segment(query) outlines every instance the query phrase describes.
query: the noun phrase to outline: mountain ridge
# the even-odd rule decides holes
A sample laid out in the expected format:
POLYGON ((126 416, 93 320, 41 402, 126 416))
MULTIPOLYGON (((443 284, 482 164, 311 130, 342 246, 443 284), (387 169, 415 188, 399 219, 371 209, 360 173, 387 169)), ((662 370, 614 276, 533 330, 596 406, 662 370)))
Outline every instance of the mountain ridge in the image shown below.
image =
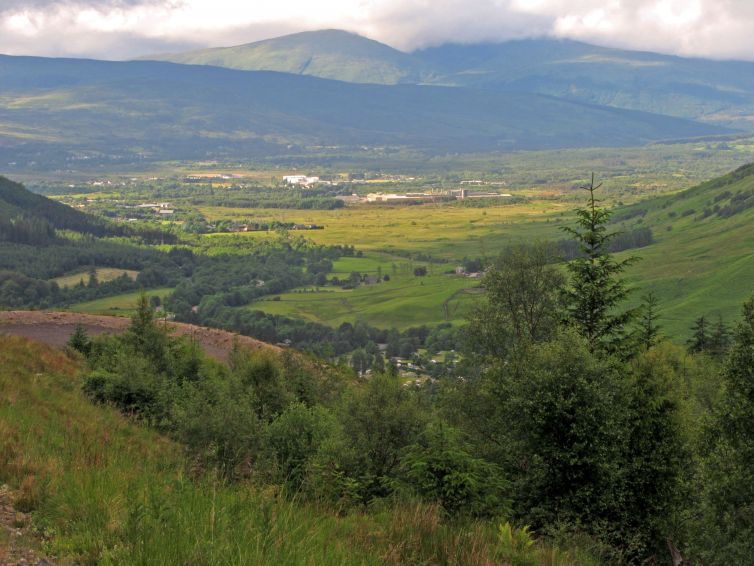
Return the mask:
POLYGON ((349 82, 382 84, 419 83, 432 74, 430 67, 406 53, 374 40, 342 30, 328 29, 293 34, 235 46, 213 48, 143 57, 139 60, 158 60, 184 64, 193 64, 219 66, 238 70, 271 71, 308 75, 349 82))
POLYGON ((754 131, 754 62, 727 60, 719 61, 597 46, 572 40, 543 38, 469 44, 447 44, 406 53, 362 36, 338 30, 322 30, 289 35, 235 47, 218 48, 151 57, 156 60, 168 60, 185 64, 208 64, 248 70, 272 70, 317 76, 350 82, 364 82, 382 84, 433 84, 513 92, 531 92, 597 104, 669 115, 754 131), (329 63, 320 61, 324 52, 330 59, 329 63), (369 51, 370 57, 356 56, 369 51))
POLYGON ((325 145, 349 149, 365 147, 409 147, 432 153, 598 146, 631 146, 662 140, 725 134, 732 130, 680 119, 542 95, 437 86, 359 84, 267 71, 255 72, 150 61, 121 62, 0 56, 0 162, 65 162, 92 160, 198 158, 220 156, 273 156, 325 145))

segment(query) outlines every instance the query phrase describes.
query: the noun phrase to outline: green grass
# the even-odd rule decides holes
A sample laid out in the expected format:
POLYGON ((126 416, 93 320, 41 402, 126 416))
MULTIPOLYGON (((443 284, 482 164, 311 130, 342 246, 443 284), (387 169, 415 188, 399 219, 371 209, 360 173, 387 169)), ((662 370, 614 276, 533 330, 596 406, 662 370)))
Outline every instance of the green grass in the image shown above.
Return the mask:
MULTIPOLYGON (((134 270, 119 269, 113 268, 96 268, 96 278, 100 282, 106 282, 111 281, 120 277, 125 273, 130 279, 135 280, 139 272, 134 270)), ((85 284, 89 281, 89 271, 82 271, 75 273, 58 277, 51 280, 56 282, 61 287, 71 287, 77 285, 82 279, 85 284)))
POLYGON ((294 504, 244 485, 226 486, 207 478, 192 481, 186 471, 181 448, 156 434, 132 424, 111 409, 93 407, 79 390, 75 363, 56 352, 18 338, 8 338, 0 347, 0 447, 4 457, 0 462, 0 479, 18 491, 17 505, 33 512, 34 524, 52 536, 48 550, 83 564, 381 564, 378 554, 362 547, 357 551, 346 541, 358 538, 361 517, 346 518, 303 511, 294 504))
MULTIPOLYGON (((134 311, 134 307, 142 291, 135 292, 127 293, 72 305, 69 309, 73 311, 88 314, 104 314, 111 315, 130 316, 134 311)), ((156 296, 163 298, 172 293, 173 288, 146 289, 146 293, 149 297, 156 296)))
POLYGON ((479 281, 443 273, 454 268, 455 264, 430 264, 408 261, 383 254, 371 253, 362 258, 343 258, 334 263, 333 275, 341 279, 354 272, 375 274, 380 267, 383 273, 390 276, 390 281, 369 285, 361 285, 355 289, 349 290, 329 286, 317 288, 311 287, 277 295, 281 299, 273 301, 271 296, 251 303, 248 308, 263 311, 267 313, 299 318, 332 326, 337 326, 344 322, 362 321, 377 327, 404 329, 413 326, 446 322, 462 323, 477 290, 479 281), (414 276, 413 267, 426 266, 430 273, 422 278, 414 276))
MULTIPOLYGON (((340 513, 312 504, 305 504, 281 496, 275 486, 255 486, 249 483, 226 484, 186 461, 181 447, 123 417, 112 408, 91 405, 80 390, 79 363, 52 349, 18 337, 4 337, 0 345, 0 479, 15 492, 15 507, 31 514, 33 528, 45 534, 43 552, 59 557, 62 563, 95 564, 183 565, 187 564, 324 565, 442 564, 473 565, 499 561, 494 523, 447 523, 441 518, 437 506, 407 502, 379 505, 371 509, 340 513)), ((576 549, 563 564, 595 564, 576 549)), ((536 563, 546 564, 554 549, 538 544, 536 563)), ((0 557, 8 541, 0 538, 0 557)))
MULTIPOLYGON (((444 205, 397 206, 365 205, 330 211, 302 210, 239 209, 203 206, 198 210, 210 220, 252 218, 261 222, 276 220, 287 222, 323 225, 326 229, 294 233, 320 244, 330 245, 349 244, 360 250, 390 253, 429 253, 435 257, 458 261, 467 256, 496 255, 502 247, 512 242, 540 238, 563 238, 558 228, 573 208, 573 203, 556 200, 533 200, 526 203, 475 208, 444 205)), ((264 238, 270 235, 265 232, 251 232, 243 235, 252 238, 264 238)))
POLYGON ((718 314, 730 323, 738 317, 742 302, 754 292, 754 207, 727 218, 712 215, 701 219, 701 211, 716 204, 725 205, 729 200, 723 199, 715 203, 714 199, 727 191, 734 193, 754 188, 754 170, 737 180, 728 176, 701 185, 686 192, 635 205, 635 209, 646 209, 647 213, 641 221, 637 219, 626 222, 628 226, 647 225, 653 227, 656 243, 634 253, 642 259, 628 270, 629 280, 637 290, 637 295, 651 291, 656 293, 660 302, 660 321, 666 334, 676 340, 684 340, 690 333, 689 329, 694 319, 702 315, 709 316, 714 323, 718 314), (696 211, 684 216, 684 211, 696 211))
MULTIPOLYGON (((620 223, 620 229, 629 230, 648 225, 654 232, 655 244, 620 256, 636 255, 642 258, 625 273, 635 291, 632 300, 636 305, 641 295, 653 290, 660 300, 661 320, 665 334, 675 341, 684 341, 695 318, 704 315, 714 319, 719 315, 730 323, 738 316, 740 305, 754 290, 754 207, 724 219, 714 214, 702 219, 702 211, 717 204, 725 205, 730 199, 714 201, 727 191, 734 193, 754 188, 754 172, 739 178, 725 177, 685 191, 640 202, 628 208, 615 207, 617 212, 645 209, 647 214, 620 223)), ((326 229, 306 236, 324 244, 353 243, 359 249, 371 250, 359 268, 358 260, 349 258, 335 265, 339 276, 355 271, 375 271, 374 252, 429 253, 435 257, 458 261, 461 257, 493 257, 504 247, 512 242, 565 238, 559 227, 569 223, 574 202, 534 200, 523 204, 477 209, 433 205, 401 207, 359 207, 333 211, 275 211, 290 221, 313 222, 326 225, 326 229)), ((364 320, 377 326, 402 328, 418 324, 461 320, 473 297, 461 294, 451 301, 455 311, 447 317, 442 304, 457 291, 467 286, 455 279, 436 276, 425 278, 423 287, 412 277, 399 276, 385 286, 365 287, 347 292, 286 293, 279 302, 255 302, 253 308, 335 325, 345 321, 364 320)), ((209 214, 224 209, 206 209, 209 214)), ((383 273, 392 273, 383 263, 383 273)))

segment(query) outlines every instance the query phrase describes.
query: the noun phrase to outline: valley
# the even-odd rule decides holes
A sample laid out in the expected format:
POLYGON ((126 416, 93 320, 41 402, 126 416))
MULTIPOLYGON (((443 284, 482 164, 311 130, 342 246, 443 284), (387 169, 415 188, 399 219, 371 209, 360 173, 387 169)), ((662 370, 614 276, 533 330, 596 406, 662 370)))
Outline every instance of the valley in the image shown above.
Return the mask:
MULTIPOLYGON (((746 564, 752 555, 754 417, 754 62, 696 58, 586 44, 559 32, 515 34, 503 41, 485 34, 467 42, 439 27, 438 42, 425 41, 406 51, 337 28, 302 32, 229 47, 143 36, 142 54, 153 45, 171 51, 124 60, 0 54, 0 563, 81 564, 325 564, 577 566, 660 564, 746 564)), ((0 5, 0 30, 44 24, 44 18, 3 20, 10 9, 0 5)), ((116 24, 130 10, 154 10, 152 3, 117 2, 116 24)), ((164 4, 165 12, 195 8, 197 2, 164 4)), ((110 13, 98 5, 75 21, 110 13)), ((79 8, 64 2, 49 14, 79 8)), ((111 43, 133 41, 129 31, 111 43)))

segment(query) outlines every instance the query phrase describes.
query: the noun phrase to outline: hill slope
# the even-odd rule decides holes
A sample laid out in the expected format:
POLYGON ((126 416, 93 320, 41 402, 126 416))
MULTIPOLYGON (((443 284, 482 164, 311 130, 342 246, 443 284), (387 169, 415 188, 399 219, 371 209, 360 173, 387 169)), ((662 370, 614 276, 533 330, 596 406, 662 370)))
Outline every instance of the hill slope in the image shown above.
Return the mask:
MULTIPOLYGON (((54 228, 103 235, 116 231, 110 229, 105 222, 100 219, 90 216, 61 203, 31 192, 22 185, 0 176, 0 225, 15 220, 20 217, 30 220, 44 221, 54 228)), ((2 239, 2 234, 0 230, 0 239, 2 239)))
MULTIPOLYGON (((293 564, 347 563, 355 551, 363 564, 379 564, 382 548, 359 543, 356 520, 343 520, 298 507, 276 496, 259 493, 244 484, 229 485, 207 476, 194 463, 192 477, 187 476, 188 465, 183 448, 111 409, 91 404, 82 392, 78 363, 56 350, 16 337, 3 336, 0 342, 0 478, 0 484, 9 484, 17 510, 30 514, 34 530, 52 535, 45 546, 66 563, 173 564, 200 563, 293 564)), ((4 531, 0 531, 0 562, 8 550, 4 531)), ((33 539, 23 542, 33 547, 33 539)))
POLYGON ((405 53, 364 37, 337 30, 324 30, 290 35, 245 45, 155 56, 154 59, 193 64, 212 65, 245 70, 271 70, 348 81, 386 84, 407 83, 427 83, 545 94, 591 103, 664 114, 752 130, 754 126, 754 63, 683 58, 652 53, 607 48, 569 40, 537 39, 464 45, 448 44, 411 53, 405 53))
POLYGON ((95 161, 110 163, 125 160, 279 155, 317 146, 363 147, 402 146, 433 152, 637 145, 655 140, 725 133, 721 128, 678 119, 536 95, 455 88, 406 85, 389 86, 346 83, 280 73, 235 71, 211 66, 193 66, 156 62, 109 62, 0 56, 0 163, 14 161, 67 165, 95 161))
POLYGON ((647 201, 617 212, 616 220, 622 219, 625 227, 652 226, 656 243, 638 251, 641 258, 630 270, 631 281, 644 292, 655 291, 660 300, 662 322, 669 336, 687 337, 692 320, 704 314, 714 321, 719 314, 729 322, 739 315, 741 303, 754 292, 754 173, 754 163, 729 174, 676 194, 647 201))
POLYGON ((158 55, 151 59, 198 65, 211 65, 242 70, 264 70, 307 75, 358 83, 396 84, 401 83, 418 83, 431 73, 429 65, 407 54, 380 43, 358 35, 338 30, 323 30, 311 32, 304 32, 233 47, 215 48, 174 54, 158 55))
POLYGON ((446 74, 438 81, 448 84, 514 91, 536 92, 594 103, 659 113, 750 129, 754 128, 754 62, 717 61, 676 57, 647 52, 630 51, 601 47, 573 41, 539 39, 504 42, 499 44, 447 45, 414 53, 417 58, 435 67, 441 66, 446 74))

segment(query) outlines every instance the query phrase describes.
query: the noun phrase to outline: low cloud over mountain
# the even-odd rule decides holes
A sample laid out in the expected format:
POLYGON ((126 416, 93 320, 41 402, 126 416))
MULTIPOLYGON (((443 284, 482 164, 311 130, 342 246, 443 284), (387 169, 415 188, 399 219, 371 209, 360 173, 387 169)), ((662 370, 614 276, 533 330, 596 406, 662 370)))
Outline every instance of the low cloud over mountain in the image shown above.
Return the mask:
POLYGON ((748 0, 338 0, 314 3, 307 0, 280 0, 276 2, 221 0, 4 0, 0 5, 0 53, 85 56, 101 58, 128 58, 161 51, 174 51, 188 48, 237 44, 303 30, 339 28, 362 34, 406 51, 448 42, 500 41, 515 38, 545 36, 565 37, 611 46, 715 58, 754 59, 754 5, 748 0))

